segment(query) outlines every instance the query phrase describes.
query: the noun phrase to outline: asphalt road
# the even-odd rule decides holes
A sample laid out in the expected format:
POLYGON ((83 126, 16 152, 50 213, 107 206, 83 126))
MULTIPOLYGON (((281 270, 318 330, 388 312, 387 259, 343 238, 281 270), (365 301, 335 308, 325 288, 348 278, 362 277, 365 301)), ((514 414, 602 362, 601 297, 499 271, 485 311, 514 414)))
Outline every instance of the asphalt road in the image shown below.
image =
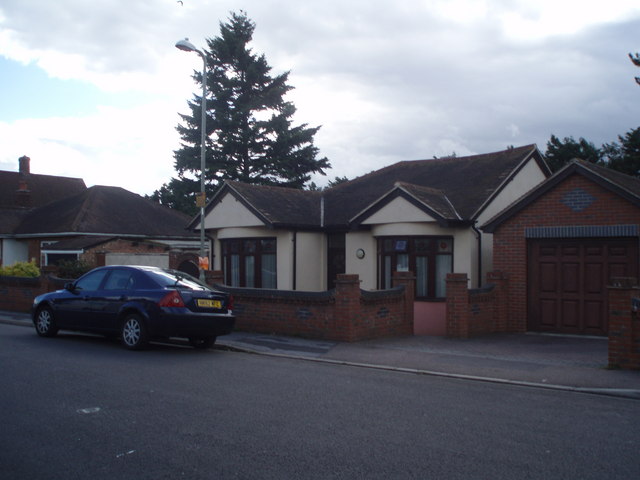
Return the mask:
POLYGON ((155 345, 143 352, 127 352, 116 342, 96 337, 65 334, 53 339, 38 338, 32 329, 0 324, 0 479, 9 479, 287 479, 374 479, 405 478, 430 479, 640 479, 640 401, 636 400, 465 381, 215 350, 203 352, 177 346, 155 345))

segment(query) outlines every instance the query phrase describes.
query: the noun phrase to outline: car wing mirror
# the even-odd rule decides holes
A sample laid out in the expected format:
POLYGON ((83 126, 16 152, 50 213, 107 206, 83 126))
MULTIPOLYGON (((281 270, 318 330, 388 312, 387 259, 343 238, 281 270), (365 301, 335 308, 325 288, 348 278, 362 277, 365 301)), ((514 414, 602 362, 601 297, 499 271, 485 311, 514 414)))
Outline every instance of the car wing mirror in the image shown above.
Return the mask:
POLYGON ((64 285, 64 289, 69 291, 72 292, 75 290, 75 285, 73 282, 69 282, 64 285))

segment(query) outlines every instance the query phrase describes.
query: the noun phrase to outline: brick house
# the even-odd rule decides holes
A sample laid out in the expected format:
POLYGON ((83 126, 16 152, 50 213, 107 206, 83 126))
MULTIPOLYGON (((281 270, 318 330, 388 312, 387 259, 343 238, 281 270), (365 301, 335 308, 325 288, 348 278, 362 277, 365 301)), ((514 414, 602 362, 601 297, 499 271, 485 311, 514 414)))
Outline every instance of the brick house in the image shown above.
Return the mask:
POLYGON ((527 331, 596 335, 606 335, 608 331, 608 286, 614 277, 639 277, 640 211, 640 180, 590 163, 575 160, 482 226, 483 231, 493 234, 494 254, 494 269, 501 272, 508 280, 508 331, 522 332, 527 331))
MULTIPOLYGON (((213 245, 212 268, 223 272, 225 285, 236 287, 320 292, 334 288, 339 274, 358 275, 362 289, 369 291, 390 289, 394 273, 410 271, 414 274, 414 334, 445 334, 445 282, 447 273, 468 272, 472 286, 479 286, 486 273, 492 269, 492 235, 476 228, 551 175, 536 145, 527 145, 493 153, 463 157, 399 162, 323 191, 304 191, 279 187, 258 186, 228 181, 217 191, 206 207, 205 230, 213 245)), ((196 217, 188 227, 199 230, 201 220, 196 217)))
POLYGON ((197 274, 198 236, 185 228, 191 218, 119 187, 97 186, 87 188, 82 179, 34 174, 30 172, 30 159, 24 155, 19 161, 19 172, 0 171, 0 265, 10 265, 18 261, 35 260, 40 267, 53 266, 60 260, 81 259, 93 266, 118 263, 131 264, 149 264, 174 268, 197 274))

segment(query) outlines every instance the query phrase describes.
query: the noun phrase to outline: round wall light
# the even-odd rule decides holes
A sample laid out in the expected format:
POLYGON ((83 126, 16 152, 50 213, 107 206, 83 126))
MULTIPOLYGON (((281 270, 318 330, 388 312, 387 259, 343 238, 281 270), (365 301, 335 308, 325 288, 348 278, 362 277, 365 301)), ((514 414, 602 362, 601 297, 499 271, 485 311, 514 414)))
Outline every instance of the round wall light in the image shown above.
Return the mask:
POLYGON ((356 255, 358 259, 361 259, 365 257, 365 252, 362 248, 358 248, 356 252, 356 255))

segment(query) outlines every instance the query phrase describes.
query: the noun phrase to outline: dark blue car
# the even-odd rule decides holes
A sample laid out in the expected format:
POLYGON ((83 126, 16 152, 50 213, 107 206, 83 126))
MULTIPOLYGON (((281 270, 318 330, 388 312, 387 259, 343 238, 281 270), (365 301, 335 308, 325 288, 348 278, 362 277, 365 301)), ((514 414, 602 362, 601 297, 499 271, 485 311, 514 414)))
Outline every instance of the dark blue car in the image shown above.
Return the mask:
POLYGON ((56 335, 59 330, 73 330, 100 334, 110 337, 120 337, 123 346, 129 349, 141 349, 152 339, 175 337, 186 337, 195 348, 210 348, 218 336, 231 333, 236 321, 232 311, 232 297, 226 293, 215 290, 185 273, 156 267, 134 266, 108 266, 97 268, 87 273, 74 282, 65 285, 65 289, 41 295, 35 298, 32 309, 32 317, 38 335, 48 337, 56 335))

